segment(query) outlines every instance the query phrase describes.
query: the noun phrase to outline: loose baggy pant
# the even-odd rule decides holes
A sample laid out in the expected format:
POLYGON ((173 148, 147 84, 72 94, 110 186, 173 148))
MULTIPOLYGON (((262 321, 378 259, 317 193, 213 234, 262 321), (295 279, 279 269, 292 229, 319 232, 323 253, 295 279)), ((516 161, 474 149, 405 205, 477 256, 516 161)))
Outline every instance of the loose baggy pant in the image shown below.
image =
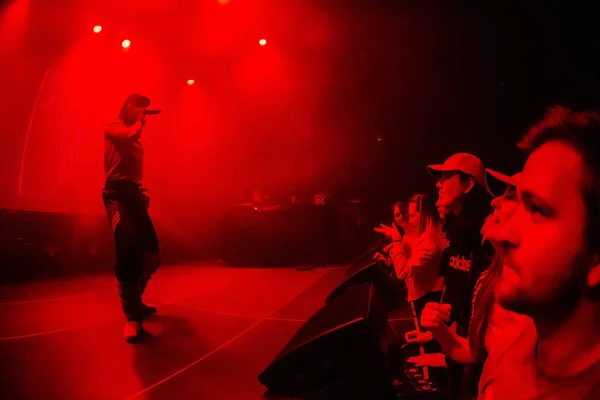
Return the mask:
POLYGON ((118 289, 121 301, 122 310, 129 321, 140 321, 142 316, 142 297, 148 281, 158 268, 160 264, 160 255, 158 239, 151 219, 148 213, 149 198, 142 186, 129 182, 114 182, 107 182, 102 195, 109 223, 112 229, 115 244, 116 256, 115 274, 118 282, 118 289))

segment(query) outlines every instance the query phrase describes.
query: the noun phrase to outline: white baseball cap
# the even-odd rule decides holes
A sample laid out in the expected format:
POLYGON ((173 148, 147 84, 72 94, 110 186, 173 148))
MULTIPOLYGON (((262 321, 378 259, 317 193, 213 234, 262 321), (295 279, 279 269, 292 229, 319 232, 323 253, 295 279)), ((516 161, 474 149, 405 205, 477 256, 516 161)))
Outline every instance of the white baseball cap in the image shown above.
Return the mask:
POLYGON ((483 162, 477 157, 469 153, 457 153, 448 158, 443 164, 431 165, 427 166, 429 173, 433 176, 438 179, 442 178, 443 172, 458 171, 473 177, 478 184, 485 188, 486 187, 485 176, 485 168, 483 162))

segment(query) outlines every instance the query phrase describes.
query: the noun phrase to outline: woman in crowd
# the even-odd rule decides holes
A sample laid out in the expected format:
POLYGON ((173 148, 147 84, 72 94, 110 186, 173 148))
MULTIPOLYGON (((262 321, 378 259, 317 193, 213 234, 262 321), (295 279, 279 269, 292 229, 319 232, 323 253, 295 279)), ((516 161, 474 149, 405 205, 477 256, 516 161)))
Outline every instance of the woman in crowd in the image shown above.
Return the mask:
POLYGON ((384 235, 391 239, 395 236, 397 237, 399 235, 401 239, 405 233, 405 221, 407 212, 407 208, 405 203, 398 201, 393 204, 392 208, 393 214, 393 221, 391 225, 392 226, 381 223, 379 227, 374 228, 375 231, 384 235))
POLYGON ((434 199, 426 194, 417 194, 410 198, 408 204, 408 220, 406 224, 406 233, 402 239, 399 234, 394 235, 390 253, 396 273, 398 278, 405 280, 408 292, 408 301, 414 304, 417 319, 420 319, 421 312, 427 302, 440 302, 444 282, 439 273, 440 258, 445 246, 441 231, 441 223, 434 199))
MULTIPOLYGON (((446 280, 442 300, 443 306, 437 303, 431 303, 447 312, 448 318, 444 321, 450 331, 463 338, 468 338, 472 299, 476 283, 481 273, 487 269, 493 253, 491 247, 482 245, 482 236, 480 232, 485 218, 491 213, 490 202, 491 198, 486 187, 484 166, 480 159, 470 153, 459 153, 449 157, 442 165, 429 165, 428 169, 431 175, 437 178, 438 200, 436 204, 444 213, 444 222, 443 229, 449 244, 443 253, 440 265, 440 275, 446 280)), ((452 364, 449 368, 449 390, 451 395, 456 395, 462 390, 464 367, 452 364)), ((478 371, 469 372, 466 382, 477 381, 478 371)), ((421 322, 425 322, 422 315, 421 322)))
POLYGON ((485 176, 485 169, 480 159, 468 153, 460 153, 452 156, 442 165, 428 165, 429 172, 437 179, 438 199, 436 206, 444 211, 444 222, 443 229, 449 244, 442 257, 439 274, 445 278, 445 288, 442 302, 451 305, 451 318, 449 322, 461 336, 466 337, 470 320, 471 304, 475 283, 481 274, 489 265, 489 257, 493 254, 492 249, 486 249, 482 244, 482 236, 480 232, 485 218, 491 213, 490 196, 486 189, 485 176))
MULTIPOLYGON (((392 241, 394 237, 401 240, 405 234, 406 219, 407 211, 406 203, 398 201, 392 205, 393 217, 393 221, 391 227, 382 223, 380 227, 374 227, 375 231, 384 235, 391 241, 392 241)), ((393 271, 393 262, 389 252, 392 247, 392 243, 387 242, 385 246, 382 247, 374 253, 373 259, 382 262, 386 267, 390 268, 390 273, 395 275, 395 271, 393 271)))

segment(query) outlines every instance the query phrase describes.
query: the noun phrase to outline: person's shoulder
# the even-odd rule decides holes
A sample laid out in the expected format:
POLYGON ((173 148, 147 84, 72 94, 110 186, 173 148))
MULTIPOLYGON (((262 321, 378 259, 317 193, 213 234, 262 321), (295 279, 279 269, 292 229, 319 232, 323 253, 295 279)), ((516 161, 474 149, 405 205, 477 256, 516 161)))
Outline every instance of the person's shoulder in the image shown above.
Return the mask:
POLYGON ((126 126, 123 121, 119 120, 121 119, 117 119, 112 121, 105 127, 104 133, 105 139, 107 139, 109 135, 110 135, 117 131, 126 127, 126 126))
POLYGON ((429 237, 426 233, 423 233, 417 237, 415 244, 416 242, 417 246, 419 244, 431 244, 431 241, 429 237))
POLYGON ((427 233, 422 233, 417 239, 415 243, 415 247, 421 249, 433 251, 441 253, 443 249, 442 248, 438 249, 436 248, 436 244, 432 239, 427 233))

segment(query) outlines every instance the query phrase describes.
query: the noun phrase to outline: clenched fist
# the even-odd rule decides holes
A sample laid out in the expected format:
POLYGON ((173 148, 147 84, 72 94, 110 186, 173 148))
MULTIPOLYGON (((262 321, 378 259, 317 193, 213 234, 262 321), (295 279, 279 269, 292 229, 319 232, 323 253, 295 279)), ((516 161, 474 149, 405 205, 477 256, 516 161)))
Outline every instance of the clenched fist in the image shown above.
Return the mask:
POLYGON ((441 328, 447 328, 446 323, 451 320, 450 316, 451 308, 451 304, 441 304, 432 302, 428 302, 422 312, 421 317, 421 325, 428 330, 435 331, 441 328))

